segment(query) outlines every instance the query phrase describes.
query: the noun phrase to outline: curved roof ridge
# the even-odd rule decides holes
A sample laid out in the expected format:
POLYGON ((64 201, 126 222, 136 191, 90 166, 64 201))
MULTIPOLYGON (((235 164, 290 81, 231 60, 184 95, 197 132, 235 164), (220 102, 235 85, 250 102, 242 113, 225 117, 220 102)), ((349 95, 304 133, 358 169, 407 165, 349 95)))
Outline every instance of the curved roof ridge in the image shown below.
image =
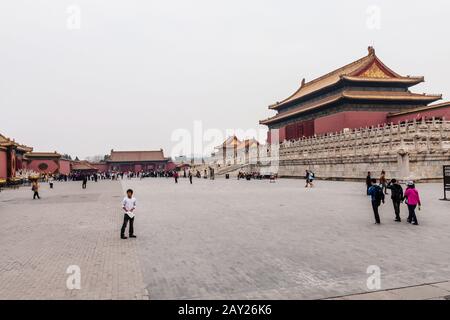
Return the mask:
MULTIPOLYGON (((302 90, 308 89, 315 84, 330 78, 334 77, 339 78, 343 76, 343 75, 347 75, 359 70, 363 69, 372 63, 375 59, 379 60, 376 56, 375 51, 372 46, 368 48, 369 54, 359 59, 345 65, 339 68, 327 73, 308 82, 306 82, 304 78, 299 89, 298 89, 291 95, 289 97, 269 106, 269 108, 276 108, 276 107, 294 99, 302 92, 302 90), (355 69, 351 68, 360 65, 360 66, 355 69)), ((386 67, 387 70, 391 70, 390 69, 386 67)), ((385 65, 380 62, 380 64, 385 65)))
MULTIPOLYGON (((354 65, 356 65, 366 61, 364 60, 372 60, 372 58, 378 59, 377 58, 374 51, 373 52, 369 52, 369 54, 359 59, 332 71, 326 74, 312 80, 306 83, 305 83, 304 87, 310 86, 311 85, 323 79, 335 74, 339 74, 339 72, 344 70, 354 65)), ((361 65, 361 69, 366 66, 367 65, 363 65, 362 67, 361 65)), ((344 75, 346 74, 341 74, 344 75)))

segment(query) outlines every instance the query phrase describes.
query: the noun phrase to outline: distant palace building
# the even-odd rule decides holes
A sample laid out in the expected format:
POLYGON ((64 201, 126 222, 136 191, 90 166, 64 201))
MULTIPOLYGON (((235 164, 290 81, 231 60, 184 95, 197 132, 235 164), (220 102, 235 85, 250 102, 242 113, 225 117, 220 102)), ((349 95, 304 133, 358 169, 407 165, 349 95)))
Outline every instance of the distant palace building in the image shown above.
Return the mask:
POLYGON ((445 118, 450 119, 450 102, 434 105, 429 104, 441 99, 442 95, 412 93, 409 88, 424 81, 424 77, 402 76, 390 69, 377 57, 373 48, 369 47, 367 56, 309 82, 303 80, 299 89, 289 97, 268 107, 277 112, 276 116, 260 121, 260 124, 267 125, 270 130, 278 129, 279 142, 335 132, 340 132, 346 129, 355 129, 420 118, 445 118))
POLYGON ((20 144, 0 134, 0 180, 6 182, 7 179, 13 179, 16 175, 16 171, 24 169, 26 166, 25 154, 32 151, 33 148, 20 144))
POLYGON ((145 171, 143 172, 154 171, 164 171, 168 165, 171 160, 170 158, 166 158, 162 149, 154 151, 119 151, 111 150, 111 154, 109 156, 106 161, 106 166, 102 168, 113 171, 124 172, 130 171, 134 172, 138 172, 145 171))
POLYGON ((218 166, 242 165, 246 164, 255 163, 258 161, 259 149, 260 145, 258 141, 254 138, 250 139, 246 139, 242 141, 235 135, 228 138, 220 145, 215 147, 215 151, 212 153, 211 158, 210 164, 218 166))
POLYGON ((450 165, 450 102, 434 104, 442 95, 413 93, 408 89, 424 81, 424 77, 402 76, 388 67, 377 57, 373 48, 369 46, 368 55, 360 59, 309 82, 303 80, 299 89, 289 97, 268 107, 278 114, 259 122, 269 127, 267 156, 260 157, 259 172, 275 172, 281 177, 304 177, 306 169, 313 170, 318 178, 342 180, 363 180, 369 170, 376 178, 383 169, 388 178, 409 179, 426 181, 442 179, 442 165, 450 165))
POLYGON ((87 161, 71 160, 69 156, 64 156, 57 152, 34 152, 32 147, 28 147, 0 134, 0 187, 10 184, 16 184, 29 176, 40 175, 69 175, 70 173, 83 174, 92 174, 98 172, 106 172, 110 171, 121 172, 130 172, 168 171, 177 169, 177 165, 172 162, 171 158, 165 158, 163 149, 147 151, 118 151, 112 150, 110 155, 105 156, 105 160, 97 163, 91 163, 87 161))

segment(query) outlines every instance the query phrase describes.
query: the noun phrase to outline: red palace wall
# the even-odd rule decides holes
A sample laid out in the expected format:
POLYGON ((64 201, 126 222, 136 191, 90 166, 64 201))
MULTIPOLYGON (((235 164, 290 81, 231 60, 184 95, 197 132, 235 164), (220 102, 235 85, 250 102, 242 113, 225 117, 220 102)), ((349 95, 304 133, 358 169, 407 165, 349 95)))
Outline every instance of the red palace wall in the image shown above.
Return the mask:
POLYGON ((176 168, 176 164, 172 162, 168 162, 165 167, 165 170, 170 171, 175 170, 176 168))
POLYGON ((6 179, 7 177, 7 155, 6 151, 2 150, 0 150, 0 179, 6 179))
POLYGON ((16 170, 18 170, 25 169, 26 167, 26 161, 24 161, 22 156, 17 156, 16 154, 16 170))
POLYGON ((426 111, 424 112, 419 112, 410 114, 394 116, 395 117, 388 117, 388 122, 391 123, 396 123, 406 121, 411 121, 415 119, 420 121, 423 117, 427 119, 430 119, 434 117, 437 118, 444 118, 448 120, 450 119, 450 106, 445 108, 426 111))
MULTIPOLYGON (((107 168, 112 171, 129 172, 127 171, 138 173, 136 172, 144 171, 148 171, 157 170, 155 171, 164 170, 174 170, 172 169, 167 169, 168 164, 161 162, 157 161, 159 162, 154 162, 130 163, 109 163, 107 168)), ((98 164, 94 164, 94 167, 98 168, 100 170, 101 167, 98 166, 98 164)))
MULTIPOLYGON (((279 141, 282 142, 285 140, 296 140, 303 137, 309 137, 315 134, 319 135, 328 133, 339 132, 346 128, 353 129, 361 128, 369 126, 374 126, 386 123, 388 112, 347 111, 311 120, 293 123, 279 129, 279 141)), ((271 143, 270 131, 269 130, 267 141, 271 143)))
POLYGON ((70 174, 71 169, 70 164, 70 160, 67 160, 61 159, 59 162, 60 167, 59 172, 61 174, 67 175, 70 174))
POLYGON ((34 171, 41 173, 55 173, 58 169, 57 161, 53 160, 41 159, 34 159, 29 161, 27 168, 34 171), (43 170, 38 167, 42 164, 46 164, 48 166, 47 169, 43 170))
POLYGON ((284 127, 282 128, 280 128, 279 131, 279 137, 280 141, 284 141, 286 138, 286 128, 284 127))
POLYGON ((110 171, 109 170, 109 165, 105 163, 91 163, 91 165, 97 169, 98 169, 98 172, 102 173, 110 171))
POLYGON ((310 121, 295 122, 297 123, 290 124, 285 127, 286 132, 285 133, 285 139, 288 140, 296 140, 303 137, 310 137, 314 135, 315 131, 315 127, 314 120, 308 120, 310 121))
POLYGON ((376 112, 354 111, 350 111, 346 112, 343 112, 336 114, 315 119, 314 122, 314 126, 315 134, 319 135, 322 134, 342 131, 345 128, 354 129, 361 128, 374 125, 382 124, 386 123, 387 119, 387 112, 376 112))

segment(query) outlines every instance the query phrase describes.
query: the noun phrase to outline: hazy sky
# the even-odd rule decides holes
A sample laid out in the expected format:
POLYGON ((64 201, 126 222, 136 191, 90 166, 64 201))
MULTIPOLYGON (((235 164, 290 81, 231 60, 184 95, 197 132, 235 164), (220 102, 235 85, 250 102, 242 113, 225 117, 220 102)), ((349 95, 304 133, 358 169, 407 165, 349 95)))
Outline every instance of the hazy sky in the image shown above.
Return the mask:
POLYGON ((204 129, 259 129, 258 120, 274 115, 266 106, 286 97, 298 88, 303 77, 310 80, 367 54, 367 45, 374 45, 378 56, 389 66, 403 75, 424 75, 427 82, 412 89, 420 92, 441 93, 450 101, 450 41, 450 3, 446 1, 362 1, 214 0, 141 0, 51 0, 1 0, 0 8, 0 132, 40 151, 57 151, 81 157, 107 153, 112 149, 164 149, 170 155, 172 131, 181 128, 192 130, 194 120, 201 120, 204 129))

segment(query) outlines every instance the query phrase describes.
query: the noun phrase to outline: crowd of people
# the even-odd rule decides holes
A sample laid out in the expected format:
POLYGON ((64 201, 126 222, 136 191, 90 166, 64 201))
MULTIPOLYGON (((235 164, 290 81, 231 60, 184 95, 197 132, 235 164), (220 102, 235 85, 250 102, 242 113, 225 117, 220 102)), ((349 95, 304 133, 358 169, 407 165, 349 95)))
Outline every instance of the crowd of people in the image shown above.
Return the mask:
POLYGON ((31 176, 39 176, 39 173, 33 170, 29 169, 20 169, 16 171, 15 176, 16 178, 23 179, 27 179, 31 176))
MULTIPOLYGON (((126 171, 128 172, 119 172, 111 171, 98 173, 74 172, 67 175, 63 174, 41 174, 29 171, 19 173, 23 175, 23 177, 31 182, 33 194, 33 199, 40 199, 39 191, 40 187, 39 183, 49 183, 50 188, 52 189, 55 181, 61 182, 74 181, 81 181, 82 190, 87 188, 88 181, 98 182, 100 180, 119 180, 137 178, 141 179, 150 177, 155 178, 174 178, 176 183, 178 183, 178 179, 180 175, 176 170, 140 172, 126 171)), ((194 175, 190 171, 183 171, 183 177, 188 178, 192 185, 192 179, 194 175)), ((197 170, 195 175, 197 178, 201 178, 200 170, 197 170)), ((205 171, 205 177, 207 177, 206 170, 205 171)))
MULTIPOLYGON (((394 221, 401 222, 401 205, 405 203, 408 210, 408 215, 407 222, 415 225, 419 225, 417 217, 416 209, 421 210, 421 201, 419 193, 413 181, 407 181, 405 192, 397 179, 394 178, 388 181, 386 177, 386 172, 382 169, 379 179, 373 178, 371 172, 368 172, 366 179, 366 193, 370 198, 376 225, 381 223, 379 212, 379 207, 384 204, 389 190, 393 206, 394 216, 394 221)), ((68 175, 60 174, 39 174, 30 170, 19 170, 16 177, 22 177, 30 180, 32 187, 33 199, 40 199, 39 190, 39 181, 44 182, 48 182, 52 189, 55 181, 82 181, 82 189, 87 188, 88 181, 111 180, 117 180, 127 178, 159 178, 163 177, 167 178, 172 177, 177 184, 180 174, 177 170, 165 171, 133 172, 115 172, 89 173, 75 172, 68 175)), ((237 175, 238 180, 264 179, 266 177, 258 172, 244 172, 240 171, 237 175)), ((314 187, 315 173, 310 170, 306 170, 305 177, 306 183, 305 188, 314 187)), ((182 176, 189 179, 191 185, 193 182, 193 177, 202 178, 200 171, 183 170, 182 176)), ((209 169, 209 178, 214 180, 214 171, 209 169)), ((208 170, 204 168, 203 178, 208 179, 208 170)))
POLYGON ((263 179, 263 177, 260 173, 256 172, 243 172, 239 171, 237 177, 238 180, 243 179, 247 180, 256 179, 263 179))

